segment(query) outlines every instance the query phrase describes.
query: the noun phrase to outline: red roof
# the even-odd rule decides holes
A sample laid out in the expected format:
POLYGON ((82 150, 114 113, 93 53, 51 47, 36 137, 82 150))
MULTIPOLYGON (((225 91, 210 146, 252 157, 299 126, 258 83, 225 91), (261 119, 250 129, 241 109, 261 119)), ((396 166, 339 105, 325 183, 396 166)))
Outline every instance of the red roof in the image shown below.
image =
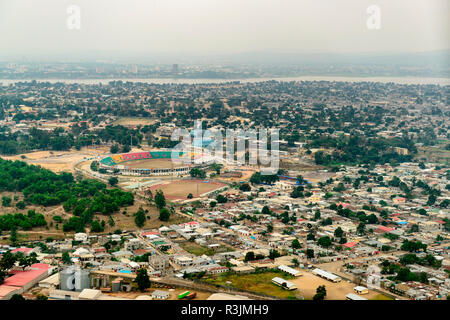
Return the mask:
POLYGON ((32 248, 17 248, 13 250, 10 252, 15 253, 20 252, 24 253, 28 253, 34 249, 32 248))
POLYGON ((356 244, 357 246, 357 242, 350 242, 343 244, 344 247, 351 248, 355 246, 356 244))
POLYGON ((144 232, 140 234, 143 236, 152 235, 159 235, 159 233, 157 232, 144 232))
POLYGON ((18 290, 19 288, 14 286, 0 285, 0 300, 8 294, 15 290, 18 290))
POLYGON ((386 232, 390 232, 391 231, 395 229, 383 226, 379 226, 378 229, 379 230, 386 232))
POLYGON ((40 276, 44 273, 47 273, 50 266, 46 264, 37 263, 30 266, 30 270, 22 271, 18 272, 4 281, 4 285, 8 286, 21 287, 25 285, 36 278, 40 276))
POLYGON ((348 203, 342 203, 340 202, 335 205, 339 206, 337 207, 342 206, 343 209, 344 207, 344 209, 350 206, 350 204, 348 203))

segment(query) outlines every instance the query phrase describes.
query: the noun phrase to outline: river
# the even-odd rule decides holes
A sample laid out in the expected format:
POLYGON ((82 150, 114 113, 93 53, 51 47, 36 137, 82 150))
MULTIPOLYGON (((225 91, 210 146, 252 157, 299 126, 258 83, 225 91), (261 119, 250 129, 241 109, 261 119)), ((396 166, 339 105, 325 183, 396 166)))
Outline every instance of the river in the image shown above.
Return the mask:
POLYGON ((280 81, 325 81, 348 82, 373 82, 405 84, 429 84, 450 85, 450 78, 426 77, 363 77, 341 76, 299 76, 295 77, 271 77, 257 78, 235 79, 193 79, 183 78, 179 79, 163 78, 139 78, 92 79, 6 79, 0 79, 0 84, 7 85, 20 82, 35 80, 41 82, 52 82, 50 83, 62 82, 68 84, 78 83, 83 84, 97 84, 99 83, 106 84, 111 81, 120 81, 139 82, 151 84, 167 84, 171 83, 178 84, 205 84, 209 83, 216 84, 238 81, 242 83, 246 83, 261 82, 273 80, 280 81))

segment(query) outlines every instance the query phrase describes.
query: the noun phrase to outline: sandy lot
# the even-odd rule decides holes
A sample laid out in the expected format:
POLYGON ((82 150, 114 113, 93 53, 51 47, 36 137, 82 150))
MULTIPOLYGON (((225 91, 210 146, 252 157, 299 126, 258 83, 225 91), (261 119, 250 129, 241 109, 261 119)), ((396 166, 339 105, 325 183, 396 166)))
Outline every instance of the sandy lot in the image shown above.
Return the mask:
POLYGON ((133 127, 139 125, 143 126, 148 125, 154 124, 156 121, 156 119, 143 118, 133 117, 124 117, 117 119, 114 123, 115 125, 119 125, 133 127))
POLYGON ((51 170, 57 173, 64 171, 67 172, 73 172, 75 164, 79 161, 109 152, 107 147, 98 147, 94 148, 86 147, 80 150, 60 151, 40 151, 23 154, 12 156, 3 156, 2 158, 9 160, 18 160, 27 162, 28 164, 39 165, 44 168, 51 170))
MULTIPOLYGON (((357 284, 347 282, 346 280, 342 280, 341 282, 337 283, 333 283, 327 280, 321 278, 309 272, 302 271, 302 275, 290 281, 297 285, 298 289, 300 293, 305 299, 309 300, 315 295, 317 287, 321 285, 325 285, 327 293, 325 300, 346 300, 346 295, 349 293, 354 293, 353 289, 357 284)), ((369 289, 369 293, 361 296, 367 299, 375 299, 380 294, 369 289)))
POLYGON ((191 192, 194 197, 200 196, 205 193, 215 190, 222 187, 227 186, 224 184, 207 180, 176 180, 176 181, 164 183, 165 184, 158 184, 150 187, 150 190, 154 191, 158 190, 162 190, 166 198, 170 200, 187 199, 187 195, 191 192))

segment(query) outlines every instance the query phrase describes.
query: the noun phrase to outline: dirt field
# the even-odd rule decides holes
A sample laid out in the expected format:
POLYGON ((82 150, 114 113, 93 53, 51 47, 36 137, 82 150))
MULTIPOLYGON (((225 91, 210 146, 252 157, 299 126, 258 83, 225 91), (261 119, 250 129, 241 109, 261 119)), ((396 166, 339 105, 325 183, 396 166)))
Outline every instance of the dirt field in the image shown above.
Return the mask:
POLYGON ((23 154, 12 156, 3 156, 2 158, 9 160, 19 160, 34 165, 39 165, 44 168, 51 170, 57 173, 65 171, 66 172, 73 172, 75 164, 79 161, 109 152, 108 147, 100 147, 92 148, 85 147, 80 150, 60 151, 40 151, 23 154))
MULTIPOLYGON (((349 293, 354 293, 353 289, 357 284, 347 282, 346 280, 342 280, 341 282, 337 283, 333 283, 329 281, 316 276, 309 272, 302 272, 302 275, 290 281, 297 285, 298 289, 300 293, 306 300, 310 300, 315 295, 317 287, 321 285, 325 285, 327 293, 325 299, 326 300, 346 300, 346 295, 349 293)), ((369 290, 369 294, 359 295, 369 300, 374 300, 381 299, 380 294, 374 291, 369 290)))
POLYGON ((157 121, 154 119, 145 118, 133 117, 124 117, 118 119, 113 123, 116 125, 120 125, 125 126, 132 127, 140 125, 142 126, 154 124, 157 121))
POLYGON ((158 184, 150 187, 150 190, 154 191, 158 190, 162 190, 166 198, 170 200, 187 199, 187 195, 191 192, 194 197, 200 196, 205 193, 215 190, 222 187, 227 186, 221 183, 215 182, 204 182, 210 180, 177 180, 175 181, 162 184, 158 184))
POLYGON ((127 166, 129 166, 127 167, 134 168, 157 169, 166 168, 166 169, 175 168, 186 166, 186 164, 179 162, 173 162, 169 159, 147 159, 145 160, 138 160, 123 162, 119 164, 127 166))

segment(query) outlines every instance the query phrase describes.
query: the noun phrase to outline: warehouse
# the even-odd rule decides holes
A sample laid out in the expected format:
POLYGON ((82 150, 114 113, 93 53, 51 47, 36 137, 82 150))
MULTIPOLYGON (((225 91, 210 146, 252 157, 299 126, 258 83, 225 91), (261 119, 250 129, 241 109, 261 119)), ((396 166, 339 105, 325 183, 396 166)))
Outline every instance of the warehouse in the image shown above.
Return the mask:
POLYGON ((369 292, 368 288, 367 288, 363 286, 357 286, 355 287, 354 288, 354 292, 358 294, 368 294, 369 292))
POLYGON ((277 285, 285 289, 290 290, 295 290, 297 289, 296 285, 291 282, 281 278, 277 277, 276 277, 272 279, 272 282, 277 285))
POLYGON ((336 283, 341 281, 342 280, 340 277, 333 274, 324 270, 317 268, 312 271, 315 275, 316 275, 328 280, 336 283))
POLYGON ((281 265, 277 267, 279 268, 278 269, 291 275, 297 277, 301 275, 301 273, 297 270, 285 265, 281 265))
POLYGON ((346 295, 346 299, 349 300, 366 300, 368 299, 364 298, 352 293, 350 293, 346 295))

